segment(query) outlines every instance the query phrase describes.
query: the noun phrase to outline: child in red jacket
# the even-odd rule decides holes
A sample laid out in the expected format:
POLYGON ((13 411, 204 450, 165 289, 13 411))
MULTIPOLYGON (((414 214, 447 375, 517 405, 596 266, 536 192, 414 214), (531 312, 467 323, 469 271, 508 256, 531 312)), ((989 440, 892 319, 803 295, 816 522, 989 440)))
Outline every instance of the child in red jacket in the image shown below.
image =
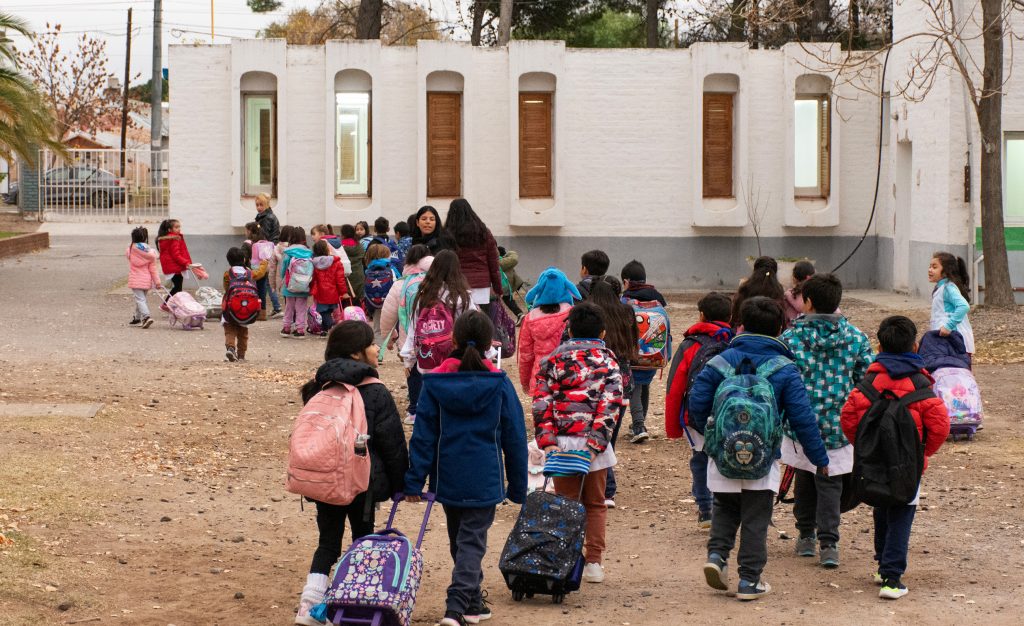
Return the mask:
MULTIPOLYGON (((892 316, 882 321, 878 333, 881 350, 868 370, 864 380, 880 392, 888 390, 900 398, 916 390, 914 374, 920 374, 927 379, 929 387, 933 381, 924 368, 924 361, 917 353, 917 328, 911 320, 902 316, 892 316)), ((878 570, 874 577, 881 586, 879 597, 887 599, 898 599, 908 594, 908 589, 900 580, 907 567, 907 556, 911 529, 919 495, 909 504, 874 508, 874 547, 878 570)), ((949 418, 947 410, 941 399, 934 397, 909 404, 908 408, 923 438, 926 469, 928 458, 937 452, 949 434, 949 418)), ((860 422, 872 403, 858 388, 850 394, 841 412, 841 426, 846 437, 856 445, 856 435, 860 422)))
POLYGON ((340 304, 342 299, 348 296, 347 282, 341 261, 332 252, 329 243, 324 239, 320 239, 313 246, 313 259, 314 273, 310 288, 317 312, 321 315, 321 336, 326 336, 334 324, 333 313, 340 304))
POLYGON ((691 492, 698 507, 698 528, 710 529, 713 495, 707 485, 708 456, 703 450, 704 437, 688 424, 686 401, 689 387, 709 359, 723 351, 732 339, 733 332, 728 322, 731 314, 732 300, 725 294, 710 292, 698 302, 699 322, 688 329, 669 370, 667 385, 665 421, 666 436, 673 439, 680 438, 685 434, 692 449, 690 464, 692 481, 691 492))
POLYGON ((180 220, 172 219, 167 219, 160 224, 156 243, 156 247, 160 254, 161 271, 166 275, 171 275, 172 287, 169 295, 173 295, 183 290, 183 273, 194 265, 189 254, 188 249, 182 234, 180 220))

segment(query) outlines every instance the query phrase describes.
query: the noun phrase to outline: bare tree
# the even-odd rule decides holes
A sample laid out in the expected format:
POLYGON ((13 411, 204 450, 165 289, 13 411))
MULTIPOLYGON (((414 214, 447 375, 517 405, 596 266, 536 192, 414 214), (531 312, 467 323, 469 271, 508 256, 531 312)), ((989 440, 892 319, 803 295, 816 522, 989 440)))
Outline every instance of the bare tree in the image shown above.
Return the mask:
POLYGON ((749 176, 747 181, 739 181, 740 184, 741 196, 744 199, 748 220, 753 230, 756 242, 759 257, 763 255, 760 237, 762 224, 771 199, 770 191, 762 203, 762 192, 760 186, 754 186, 753 177, 749 176))

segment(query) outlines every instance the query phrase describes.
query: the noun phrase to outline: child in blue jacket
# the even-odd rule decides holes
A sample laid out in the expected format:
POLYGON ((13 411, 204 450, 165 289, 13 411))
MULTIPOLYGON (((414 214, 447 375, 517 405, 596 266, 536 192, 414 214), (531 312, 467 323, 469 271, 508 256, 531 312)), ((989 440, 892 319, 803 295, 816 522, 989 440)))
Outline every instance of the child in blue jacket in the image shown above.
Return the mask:
MULTIPOLYGON (((767 530, 770 523, 774 496, 778 489, 780 478, 778 463, 774 461, 767 476, 757 480, 741 480, 725 478, 719 472, 714 459, 718 451, 709 448, 706 440, 705 451, 708 455, 708 487, 714 494, 711 528, 704 574, 709 585, 715 589, 728 590, 727 561, 734 544, 737 530, 743 526, 737 559, 740 579, 735 596, 741 600, 753 600, 770 592, 771 586, 760 577, 767 560, 767 530)), ((789 361, 766 379, 772 386, 779 413, 795 433, 807 456, 823 475, 827 475, 829 460, 799 371, 793 363, 793 353, 777 339, 785 323, 784 313, 778 302, 761 296, 747 299, 742 306, 741 314, 745 329, 719 357, 736 369, 747 361, 754 368, 779 357, 789 361)), ((703 435, 714 405, 716 390, 725 378, 716 368, 710 366, 703 368, 694 382, 688 405, 690 419, 695 429, 703 435)), ((781 454, 777 446, 770 454, 777 460, 781 454)))
POLYGON ((505 373, 495 368, 483 354, 491 345, 494 329, 488 314, 472 310, 456 319, 453 331, 454 352, 438 368, 423 376, 423 385, 417 405, 417 416, 410 444, 410 465, 405 482, 405 500, 418 501, 426 479, 430 478, 430 489, 443 506, 453 561, 452 581, 447 591, 446 612, 439 626, 462 626, 491 618, 491 612, 484 600, 482 588, 482 559, 486 551, 487 533, 494 520, 496 505, 507 498, 518 505, 525 501, 528 470, 524 414, 513 384, 505 373))

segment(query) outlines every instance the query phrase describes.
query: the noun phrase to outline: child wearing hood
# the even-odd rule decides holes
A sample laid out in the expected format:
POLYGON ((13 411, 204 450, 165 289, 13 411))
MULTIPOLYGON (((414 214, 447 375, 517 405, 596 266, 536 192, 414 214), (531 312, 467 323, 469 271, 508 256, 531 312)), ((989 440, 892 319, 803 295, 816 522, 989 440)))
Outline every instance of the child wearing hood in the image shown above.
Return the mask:
POLYGON ((290 265, 298 259, 309 261, 312 257, 312 252, 306 245, 306 233, 302 227, 296 226, 291 229, 288 241, 289 245, 284 249, 280 265, 279 276, 285 301, 284 325, 280 334, 284 337, 291 337, 304 340, 307 323, 307 306, 309 294, 308 287, 306 291, 295 291, 291 289, 285 280, 290 265))
POLYGON ((313 245, 313 259, 314 273, 310 288, 310 292, 313 298, 317 313, 321 315, 321 336, 327 336, 334 323, 333 313, 340 305, 342 300, 348 296, 347 283, 341 261, 338 257, 331 253, 330 246, 326 240, 322 239, 313 245))
POLYGON ((342 252, 347 256, 350 265, 346 267, 348 277, 352 287, 352 295, 357 301, 361 301, 364 295, 365 271, 364 258, 365 250, 356 238, 356 228, 349 224, 345 224, 340 227, 342 252))
POLYGON ((843 476, 853 470, 853 446, 843 433, 840 422, 840 409, 852 390, 864 376, 873 359, 871 346, 867 336, 836 312, 841 301, 842 287, 840 280, 832 274, 815 274, 806 280, 801 287, 804 314, 793 321, 793 326, 780 337, 795 356, 795 362, 801 373, 829 459, 829 475, 815 475, 815 465, 806 457, 791 428, 787 430, 782 447, 782 461, 795 469, 794 488, 795 502, 793 511, 799 536, 795 545, 796 555, 813 558, 820 543, 819 559, 822 566, 833 569, 839 566, 839 530, 843 476))
POLYGON ((319 224, 312 227, 310 233, 312 239, 314 243, 324 239, 329 245, 329 249, 330 253, 339 258, 346 277, 351 273, 351 263, 347 255, 342 248, 341 238, 334 234, 330 224, 319 224))
POLYGON ((447 590, 446 611, 439 626, 463 626, 467 623, 475 624, 492 616, 484 598, 482 562, 487 546, 487 533, 493 522, 497 505, 507 498, 518 505, 524 503, 527 489, 527 451, 523 409, 513 386, 506 373, 496 369, 484 355, 494 336, 494 327, 486 313, 471 311, 457 318, 453 330, 454 351, 441 365, 425 376, 410 444, 410 467, 405 478, 405 496, 407 501, 418 501, 426 480, 445 513, 451 553, 454 563, 450 585, 447 590))
POLYGON ((525 392, 532 395, 540 365, 560 344, 566 321, 574 301, 583 299, 576 287, 561 270, 555 267, 549 267, 541 273, 534 287, 527 294, 525 299, 531 310, 522 320, 518 346, 518 363, 521 387, 525 392))

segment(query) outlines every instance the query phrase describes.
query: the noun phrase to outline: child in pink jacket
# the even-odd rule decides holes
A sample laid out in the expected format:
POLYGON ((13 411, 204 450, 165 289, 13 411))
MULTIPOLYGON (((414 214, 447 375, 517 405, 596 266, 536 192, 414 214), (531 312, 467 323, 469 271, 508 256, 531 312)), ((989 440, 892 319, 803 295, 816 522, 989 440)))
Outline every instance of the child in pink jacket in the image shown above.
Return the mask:
POLYGON ((139 325, 143 328, 149 328, 153 323, 147 304, 148 289, 160 287, 160 280, 157 268, 157 253, 148 244, 148 230, 143 227, 137 227, 131 232, 132 242, 126 253, 129 267, 128 286, 133 292, 135 304, 135 315, 128 325, 139 325))
POLYGON ((524 317, 521 327, 518 348, 518 362, 521 385, 524 391, 532 395, 540 365, 554 350, 560 344, 568 315, 574 302, 582 299, 578 290, 562 271, 554 267, 550 267, 540 274, 536 285, 526 294, 526 301, 531 311, 524 317))

